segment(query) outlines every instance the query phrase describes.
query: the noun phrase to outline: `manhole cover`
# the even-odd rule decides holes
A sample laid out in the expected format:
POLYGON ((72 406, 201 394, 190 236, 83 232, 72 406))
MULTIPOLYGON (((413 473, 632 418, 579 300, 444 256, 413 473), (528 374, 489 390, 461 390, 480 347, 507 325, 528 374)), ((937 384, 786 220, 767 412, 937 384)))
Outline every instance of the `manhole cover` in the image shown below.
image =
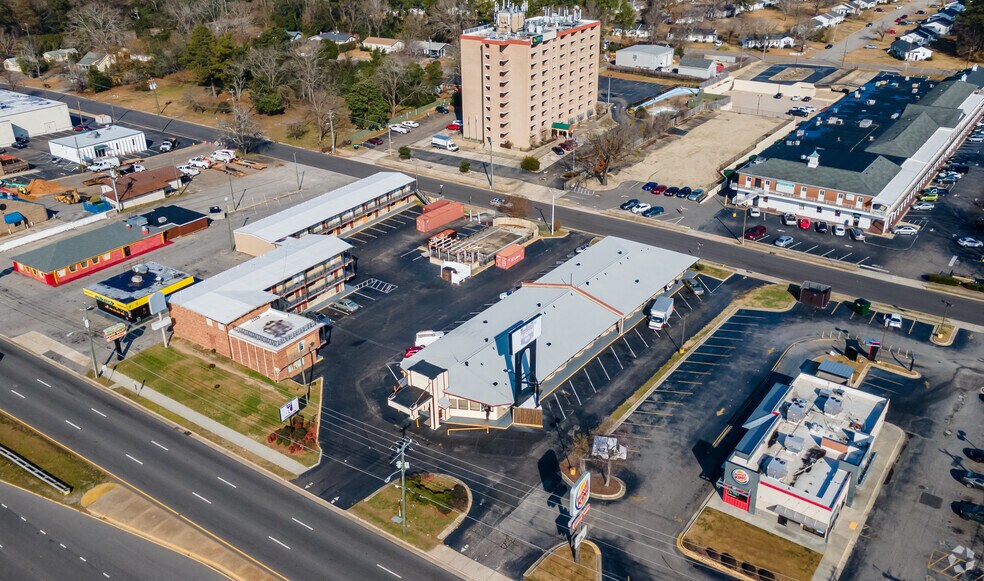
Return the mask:
POLYGON ((923 492, 920 496, 919 501, 920 503, 935 509, 939 509, 942 505, 942 498, 931 494, 927 492, 923 492))

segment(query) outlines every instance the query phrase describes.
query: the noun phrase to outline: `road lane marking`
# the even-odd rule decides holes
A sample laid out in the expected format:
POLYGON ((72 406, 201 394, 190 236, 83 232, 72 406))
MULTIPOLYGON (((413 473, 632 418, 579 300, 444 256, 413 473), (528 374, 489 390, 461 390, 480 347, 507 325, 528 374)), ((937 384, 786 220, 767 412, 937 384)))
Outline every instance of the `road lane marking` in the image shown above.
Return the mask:
POLYGON ((217 479, 235 489, 237 486, 226 480, 220 477, 217 477, 217 479))
POLYGON ((12 389, 10 391, 14 394, 23 399, 26 399, 26 396, 23 395, 16 391, 12 389))
POLYGON ((197 497, 203 501, 211 505, 213 503, 195 492, 193 492, 193 495, 197 497))
POLYGON ((268 535, 268 538, 278 544, 289 550, 291 549, 289 546, 278 540, 268 535))
POLYGON ((52 386, 44 381, 37 379, 37 381, 43 385, 44 385, 50 388, 52 386))
POLYGON ((99 411, 94 408, 90 408, 90 410, 99 415, 105 418, 109 417, 105 414, 99 411))
POLYGON ((292 517, 291 520, 312 531, 314 530, 312 527, 295 518, 292 517))
POLYGON ((77 430, 81 430, 82 428, 66 419, 65 422, 71 426, 77 429, 77 430))
POLYGON ((388 569, 377 563, 377 567, 378 567, 383 570, 398 578, 398 579, 402 579, 402 576, 388 569))
POLYGON ((166 451, 168 451, 168 448, 152 440, 151 443, 166 451))
POLYGON ((128 454, 126 454, 124 455, 133 461, 141 465, 143 465, 143 462, 140 461, 132 456, 128 454))
POLYGON ((59 543, 60 547, 64 549, 67 549, 67 546, 61 543, 59 543))
POLYGON ((39 529, 39 532, 43 535, 47 535, 47 534, 43 529, 39 529))
POLYGON ((79 555, 79 559, 84 562, 88 562, 87 561, 84 557, 80 556, 79 555))
POLYGON ((109 578, 110 578, 110 575, 107 573, 104 572, 102 573, 104 577, 109 578))

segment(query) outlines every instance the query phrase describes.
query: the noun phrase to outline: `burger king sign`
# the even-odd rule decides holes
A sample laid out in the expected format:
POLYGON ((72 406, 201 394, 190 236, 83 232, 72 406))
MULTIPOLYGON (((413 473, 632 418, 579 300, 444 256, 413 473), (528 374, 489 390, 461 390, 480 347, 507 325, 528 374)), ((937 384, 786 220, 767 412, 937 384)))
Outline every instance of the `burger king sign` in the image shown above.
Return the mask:
POLYGON ((734 469, 731 474, 734 481, 739 484, 747 484, 749 481, 749 477, 748 473, 744 470, 739 468, 740 469, 734 469))
POLYGON ((569 501, 569 511, 572 517, 578 516, 585 508, 588 504, 590 493, 590 474, 586 471, 581 478, 573 485, 570 491, 569 501))

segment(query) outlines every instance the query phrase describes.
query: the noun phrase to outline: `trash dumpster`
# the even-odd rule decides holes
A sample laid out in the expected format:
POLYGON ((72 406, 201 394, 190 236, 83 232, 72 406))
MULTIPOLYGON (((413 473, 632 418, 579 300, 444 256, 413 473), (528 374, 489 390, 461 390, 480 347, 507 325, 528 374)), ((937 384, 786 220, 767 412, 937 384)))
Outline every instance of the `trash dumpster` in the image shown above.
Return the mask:
POLYGON ((826 308, 829 303, 831 296, 831 286, 813 282, 805 281, 800 287, 799 302, 818 308, 826 308))
POLYGON ((871 310, 871 303, 863 298, 859 298, 854 301, 852 309, 856 315, 869 315, 871 310))

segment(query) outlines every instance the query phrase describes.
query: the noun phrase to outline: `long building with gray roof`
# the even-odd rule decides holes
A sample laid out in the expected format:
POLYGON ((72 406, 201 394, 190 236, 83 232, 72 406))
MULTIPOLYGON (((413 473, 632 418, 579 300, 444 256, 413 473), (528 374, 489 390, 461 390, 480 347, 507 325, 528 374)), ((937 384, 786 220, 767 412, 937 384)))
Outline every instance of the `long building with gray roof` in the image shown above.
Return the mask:
POLYGON ((885 234, 903 215, 972 128, 984 108, 984 95, 979 94, 984 78, 975 68, 942 82, 885 72, 812 118, 801 123, 782 140, 763 151, 761 155, 736 171, 733 185, 738 203, 885 234))

